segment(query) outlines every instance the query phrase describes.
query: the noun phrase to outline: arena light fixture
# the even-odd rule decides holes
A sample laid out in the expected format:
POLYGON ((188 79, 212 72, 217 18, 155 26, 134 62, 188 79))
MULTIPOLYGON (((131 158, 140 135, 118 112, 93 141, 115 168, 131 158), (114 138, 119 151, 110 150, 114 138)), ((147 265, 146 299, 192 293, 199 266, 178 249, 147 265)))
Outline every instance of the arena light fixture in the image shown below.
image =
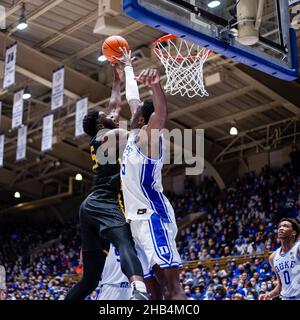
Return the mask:
POLYGON ((25 5, 23 2, 21 10, 21 14, 20 19, 17 26, 15 27, 19 30, 23 30, 27 28, 28 26, 26 18, 25 9, 25 5))
POLYGON ((16 191, 14 194, 14 198, 18 199, 22 197, 21 196, 20 192, 16 191))
POLYGON ((210 8, 214 8, 218 7, 221 3, 220 1, 211 1, 208 3, 208 7, 210 8))
POLYGON ((234 136, 238 134, 238 129, 234 126, 232 126, 230 130, 230 135, 234 136))
POLYGON ((104 62, 107 61, 107 58, 103 55, 100 56, 96 59, 100 62, 104 62))
POLYGON ((75 180, 78 181, 82 181, 83 179, 82 175, 79 173, 77 173, 75 177, 75 180))
POLYGON ((27 100, 31 98, 31 94, 30 90, 26 87, 24 90, 23 97, 24 100, 27 100))

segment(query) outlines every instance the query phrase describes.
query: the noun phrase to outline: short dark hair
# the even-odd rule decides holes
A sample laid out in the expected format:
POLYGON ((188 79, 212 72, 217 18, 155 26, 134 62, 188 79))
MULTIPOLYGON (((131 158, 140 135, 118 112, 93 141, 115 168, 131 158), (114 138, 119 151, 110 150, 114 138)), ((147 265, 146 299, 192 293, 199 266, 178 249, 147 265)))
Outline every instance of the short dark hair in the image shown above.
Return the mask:
POLYGON ((282 218, 279 223, 280 224, 282 222, 286 221, 291 223, 294 231, 296 231, 296 240, 298 239, 300 232, 300 226, 298 222, 294 219, 290 218, 282 218))
POLYGON ((145 100, 141 108, 142 108, 142 116, 144 117, 146 125, 147 123, 148 125, 149 120, 151 116, 154 111, 154 107, 153 102, 152 100, 145 100))
POLYGON ((92 137, 94 137, 97 133, 97 121, 99 116, 99 112, 97 111, 91 111, 84 117, 83 122, 83 129, 86 134, 92 137))

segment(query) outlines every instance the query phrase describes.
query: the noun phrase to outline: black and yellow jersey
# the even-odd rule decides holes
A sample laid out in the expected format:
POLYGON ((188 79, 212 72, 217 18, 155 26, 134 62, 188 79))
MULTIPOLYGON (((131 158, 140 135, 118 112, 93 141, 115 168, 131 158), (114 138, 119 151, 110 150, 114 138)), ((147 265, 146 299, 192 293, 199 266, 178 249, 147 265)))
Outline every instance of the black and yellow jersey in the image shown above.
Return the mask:
POLYGON ((118 160, 115 164, 105 163, 99 163, 96 156, 98 148, 101 146, 101 141, 96 140, 96 136, 90 140, 90 147, 91 155, 93 162, 94 182, 93 191, 98 190, 105 190, 118 193, 121 191, 120 170, 120 164, 118 160))

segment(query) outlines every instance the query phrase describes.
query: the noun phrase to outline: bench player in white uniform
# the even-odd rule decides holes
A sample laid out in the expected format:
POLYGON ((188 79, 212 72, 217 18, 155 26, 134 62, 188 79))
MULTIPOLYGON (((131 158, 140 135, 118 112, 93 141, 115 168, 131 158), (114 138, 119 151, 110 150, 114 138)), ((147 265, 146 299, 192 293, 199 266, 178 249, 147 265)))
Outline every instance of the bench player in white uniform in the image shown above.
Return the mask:
POLYGON ((260 296, 260 300, 269 300, 280 295, 282 300, 300 300, 300 243, 299 239, 300 227, 296 220, 288 218, 281 220, 278 227, 278 238, 281 243, 281 247, 271 254, 269 260, 274 272, 275 272, 278 282, 276 287, 272 291, 260 296))
POLYGON ((173 208, 163 193, 162 180, 162 171, 164 159, 164 138, 160 133, 165 127, 167 119, 167 107, 166 98, 160 83, 160 77, 156 69, 146 69, 135 79, 131 62, 131 54, 123 51, 123 58, 119 60, 125 64, 126 88, 126 97, 130 107, 132 116, 130 124, 131 129, 127 144, 123 153, 121 170, 122 186, 125 206, 126 218, 130 225, 136 249, 144 270, 145 279, 155 276, 163 288, 165 298, 177 300, 186 298, 179 281, 179 268, 182 263, 177 249, 175 240, 177 232, 177 227, 173 208), (153 93, 153 101, 146 101, 142 103, 139 98, 139 94, 136 79, 143 84, 150 86, 153 93), (155 137, 150 134, 154 132, 158 133, 155 137))
POLYGON ((111 243, 109 252, 106 259, 102 275, 101 281, 99 282, 99 286, 100 290, 96 300, 130 300, 132 294, 132 290, 127 277, 123 273, 121 270, 120 261, 120 257, 118 252, 111 243))

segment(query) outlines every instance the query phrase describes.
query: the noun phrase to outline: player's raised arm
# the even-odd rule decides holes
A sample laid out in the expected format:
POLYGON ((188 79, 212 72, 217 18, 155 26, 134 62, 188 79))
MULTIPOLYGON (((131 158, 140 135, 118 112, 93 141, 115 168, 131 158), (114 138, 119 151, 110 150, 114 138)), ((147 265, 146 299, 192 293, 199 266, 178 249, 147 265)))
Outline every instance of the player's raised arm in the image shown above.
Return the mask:
POLYGON ((150 118, 146 130, 149 137, 152 129, 156 129, 160 130, 165 128, 167 119, 167 102, 166 97, 160 83, 160 76, 157 69, 144 69, 140 74, 137 78, 136 76, 137 81, 145 85, 150 86, 153 93, 153 97, 154 111, 150 118))
POLYGON ((126 48, 121 48, 120 46, 120 52, 121 50, 123 56, 122 58, 114 57, 115 59, 124 64, 125 77, 126 83, 126 89, 125 87, 126 94, 126 98, 130 108, 131 114, 131 116, 133 116, 140 105, 141 104, 137 82, 135 78, 133 69, 132 64, 133 59, 131 56, 131 51, 127 52, 126 48))
POLYGON ((122 76, 123 72, 122 67, 123 66, 118 63, 114 63, 116 64, 112 64, 113 74, 113 79, 112 90, 110 100, 107 109, 107 113, 109 114, 113 114, 114 116, 115 121, 119 121, 120 114, 121 110, 121 86, 122 76))

